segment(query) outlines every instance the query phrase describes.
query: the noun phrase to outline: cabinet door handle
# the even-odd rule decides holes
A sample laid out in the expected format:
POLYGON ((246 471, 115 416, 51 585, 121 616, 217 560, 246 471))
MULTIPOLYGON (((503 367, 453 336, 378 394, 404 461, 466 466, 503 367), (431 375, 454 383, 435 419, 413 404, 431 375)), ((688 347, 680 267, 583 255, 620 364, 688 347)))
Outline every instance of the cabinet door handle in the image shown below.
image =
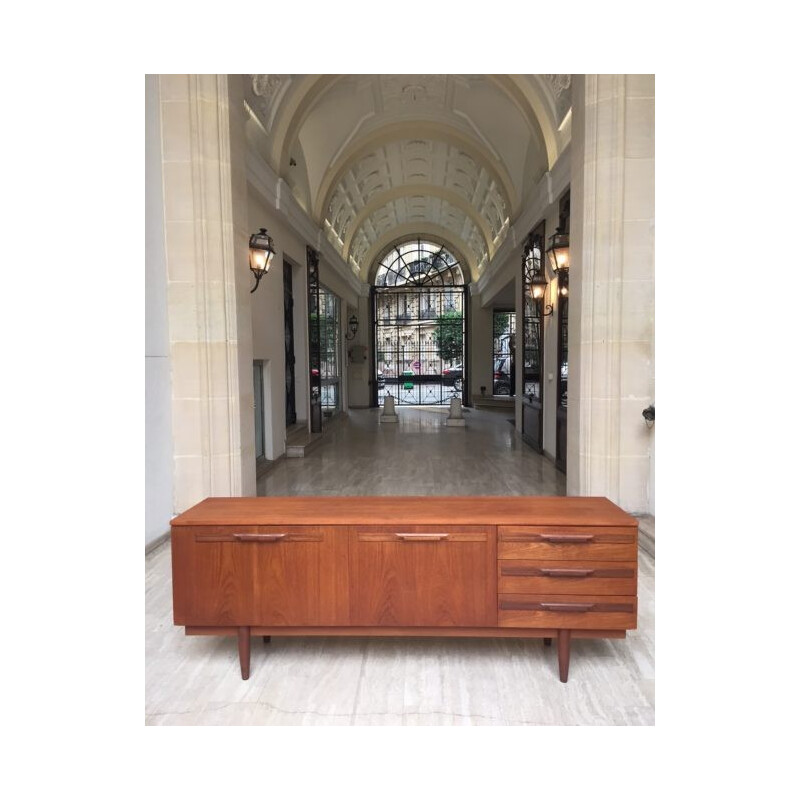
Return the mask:
POLYGON ((562 569, 548 568, 541 568, 540 571, 543 576, 573 578, 587 577, 594 574, 595 570, 591 569, 570 569, 566 568, 562 569))
POLYGON ((438 541, 447 539, 450 535, 446 533, 396 533, 395 536, 404 541, 438 541))
POLYGON ((256 542, 276 542, 286 537, 286 533, 265 534, 251 533, 234 533, 233 536, 237 541, 256 542))
POLYGON ((553 543, 583 543, 588 542, 594 539, 594 535, 590 534, 541 534, 540 537, 542 541, 553 543))
POLYGON ((595 607, 595 603, 589 603, 585 604, 577 603, 550 603, 542 602, 540 604, 543 609, 550 611, 564 612, 583 613, 588 611, 595 607))

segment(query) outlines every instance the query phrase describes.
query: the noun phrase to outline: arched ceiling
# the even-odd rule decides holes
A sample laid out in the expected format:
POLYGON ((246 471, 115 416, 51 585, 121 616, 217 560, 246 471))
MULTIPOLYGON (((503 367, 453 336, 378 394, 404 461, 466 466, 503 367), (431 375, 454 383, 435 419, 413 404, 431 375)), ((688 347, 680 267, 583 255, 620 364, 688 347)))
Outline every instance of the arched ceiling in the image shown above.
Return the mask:
POLYGON ((558 129, 569 110, 570 75, 247 75, 245 98, 268 140, 260 150, 276 173, 284 178, 298 200, 360 278, 366 281, 380 248, 410 231, 434 233, 462 255, 473 279, 477 278, 504 240, 527 195, 560 155, 558 129))

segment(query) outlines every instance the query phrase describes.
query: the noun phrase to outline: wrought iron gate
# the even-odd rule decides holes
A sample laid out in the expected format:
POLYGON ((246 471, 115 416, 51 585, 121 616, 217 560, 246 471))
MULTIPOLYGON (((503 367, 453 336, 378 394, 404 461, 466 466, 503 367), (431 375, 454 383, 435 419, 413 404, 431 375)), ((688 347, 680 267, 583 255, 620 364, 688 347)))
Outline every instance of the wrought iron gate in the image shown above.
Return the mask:
POLYGON ((412 405, 436 405, 446 403, 455 395, 467 401, 466 349, 467 341, 466 331, 467 295, 459 262, 443 247, 419 239, 395 247, 385 255, 378 270, 372 295, 373 305, 375 369, 375 402, 380 405, 387 394, 393 395, 397 404, 412 405))
POLYGON ((292 275, 292 265, 284 261, 284 326, 285 360, 286 420, 287 427, 295 424, 297 419, 296 408, 295 377, 294 325, 292 275))
POLYGON ((320 370, 321 364, 320 310, 319 283, 319 253, 307 245, 308 306, 309 324, 309 373, 310 395, 310 412, 311 432, 322 432, 321 374, 320 370))
POLYGON ((533 289, 536 279, 542 279, 545 273, 544 261, 545 225, 544 220, 529 236, 523 249, 522 266, 523 288, 522 304, 523 314, 523 390, 522 417, 522 438, 539 452, 543 452, 543 416, 542 373, 544 297, 534 298, 533 289))

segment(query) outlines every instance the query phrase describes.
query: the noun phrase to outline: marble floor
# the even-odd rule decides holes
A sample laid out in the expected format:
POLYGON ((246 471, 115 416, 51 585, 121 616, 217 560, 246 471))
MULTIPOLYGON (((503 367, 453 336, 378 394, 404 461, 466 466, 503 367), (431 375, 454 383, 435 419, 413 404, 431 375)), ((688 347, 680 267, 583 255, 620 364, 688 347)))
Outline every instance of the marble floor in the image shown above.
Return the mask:
POLYGON ((398 407, 399 423, 378 424, 379 409, 354 410, 331 425, 322 442, 305 457, 280 460, 257 484, 257 495, 351 494, 356 495, 420 495, 431 494, 474 495, 564 495, 566 491, 565 475, 556 470, 552 462, 526 445, 516 433, 508 411, 465 409, 466 427, 445 427, 448 408, 398 407))
MULTIPOLYGON (((620 640, 574 640, 568 684, 559 683, 555 646, 546 649, 541 640, 412 638, 273 637, 268 645, 254 637, 250 680, 241 681, 235 638, 188 637, 172 624, 170 544, 165 543, 146 556, 146 669, 145 716, 147 725, 430 725, 654 725, 654 558, 639 550, 639 628, 620 640)), ((333 424, 323 443, 304 458, 280 460, 258 483, 259 495, 348 494, 565 494, 564 476, 517 437, 504 412, 469 410, 466 429, 444 427, 444 411, 403 408, 399 425, 377 424, 377 410, 355 411, 333 424)))

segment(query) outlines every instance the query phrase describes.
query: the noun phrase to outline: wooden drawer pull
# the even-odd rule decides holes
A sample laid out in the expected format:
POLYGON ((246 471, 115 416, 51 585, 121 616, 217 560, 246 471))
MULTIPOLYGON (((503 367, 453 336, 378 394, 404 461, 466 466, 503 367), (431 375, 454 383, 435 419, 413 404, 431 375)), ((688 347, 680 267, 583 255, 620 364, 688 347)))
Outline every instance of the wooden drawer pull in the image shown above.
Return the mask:
POLYGON ((591 603, 584 604, 578 603, 549 603, 543 602, 540 604, 543 609, 550 611, 584 613, 594 608, 595 604, 591 603))
POLYGON ((587 577, 593 575, 596 570, 590 569, 575 569, 565 568, 561 569, 553 568, 541 568, 540 571, 543 576, 552 577, 578 578, 587 577))
POLYGON ((276 542, 286 537, 286 533, 263 534, 253 533, 234 533, 233 536, 237 541, 254 542, 276 542))
POLYGON ((591 541, 594 539, 594 535, 590 534, 541 534, 540 537, 542 541, 553 543, 583 543, 591 541))
POLYGON ((396 533, 395 536, 404 541, 437 541, 447 539, 450 534, 444 533, 396 533))

